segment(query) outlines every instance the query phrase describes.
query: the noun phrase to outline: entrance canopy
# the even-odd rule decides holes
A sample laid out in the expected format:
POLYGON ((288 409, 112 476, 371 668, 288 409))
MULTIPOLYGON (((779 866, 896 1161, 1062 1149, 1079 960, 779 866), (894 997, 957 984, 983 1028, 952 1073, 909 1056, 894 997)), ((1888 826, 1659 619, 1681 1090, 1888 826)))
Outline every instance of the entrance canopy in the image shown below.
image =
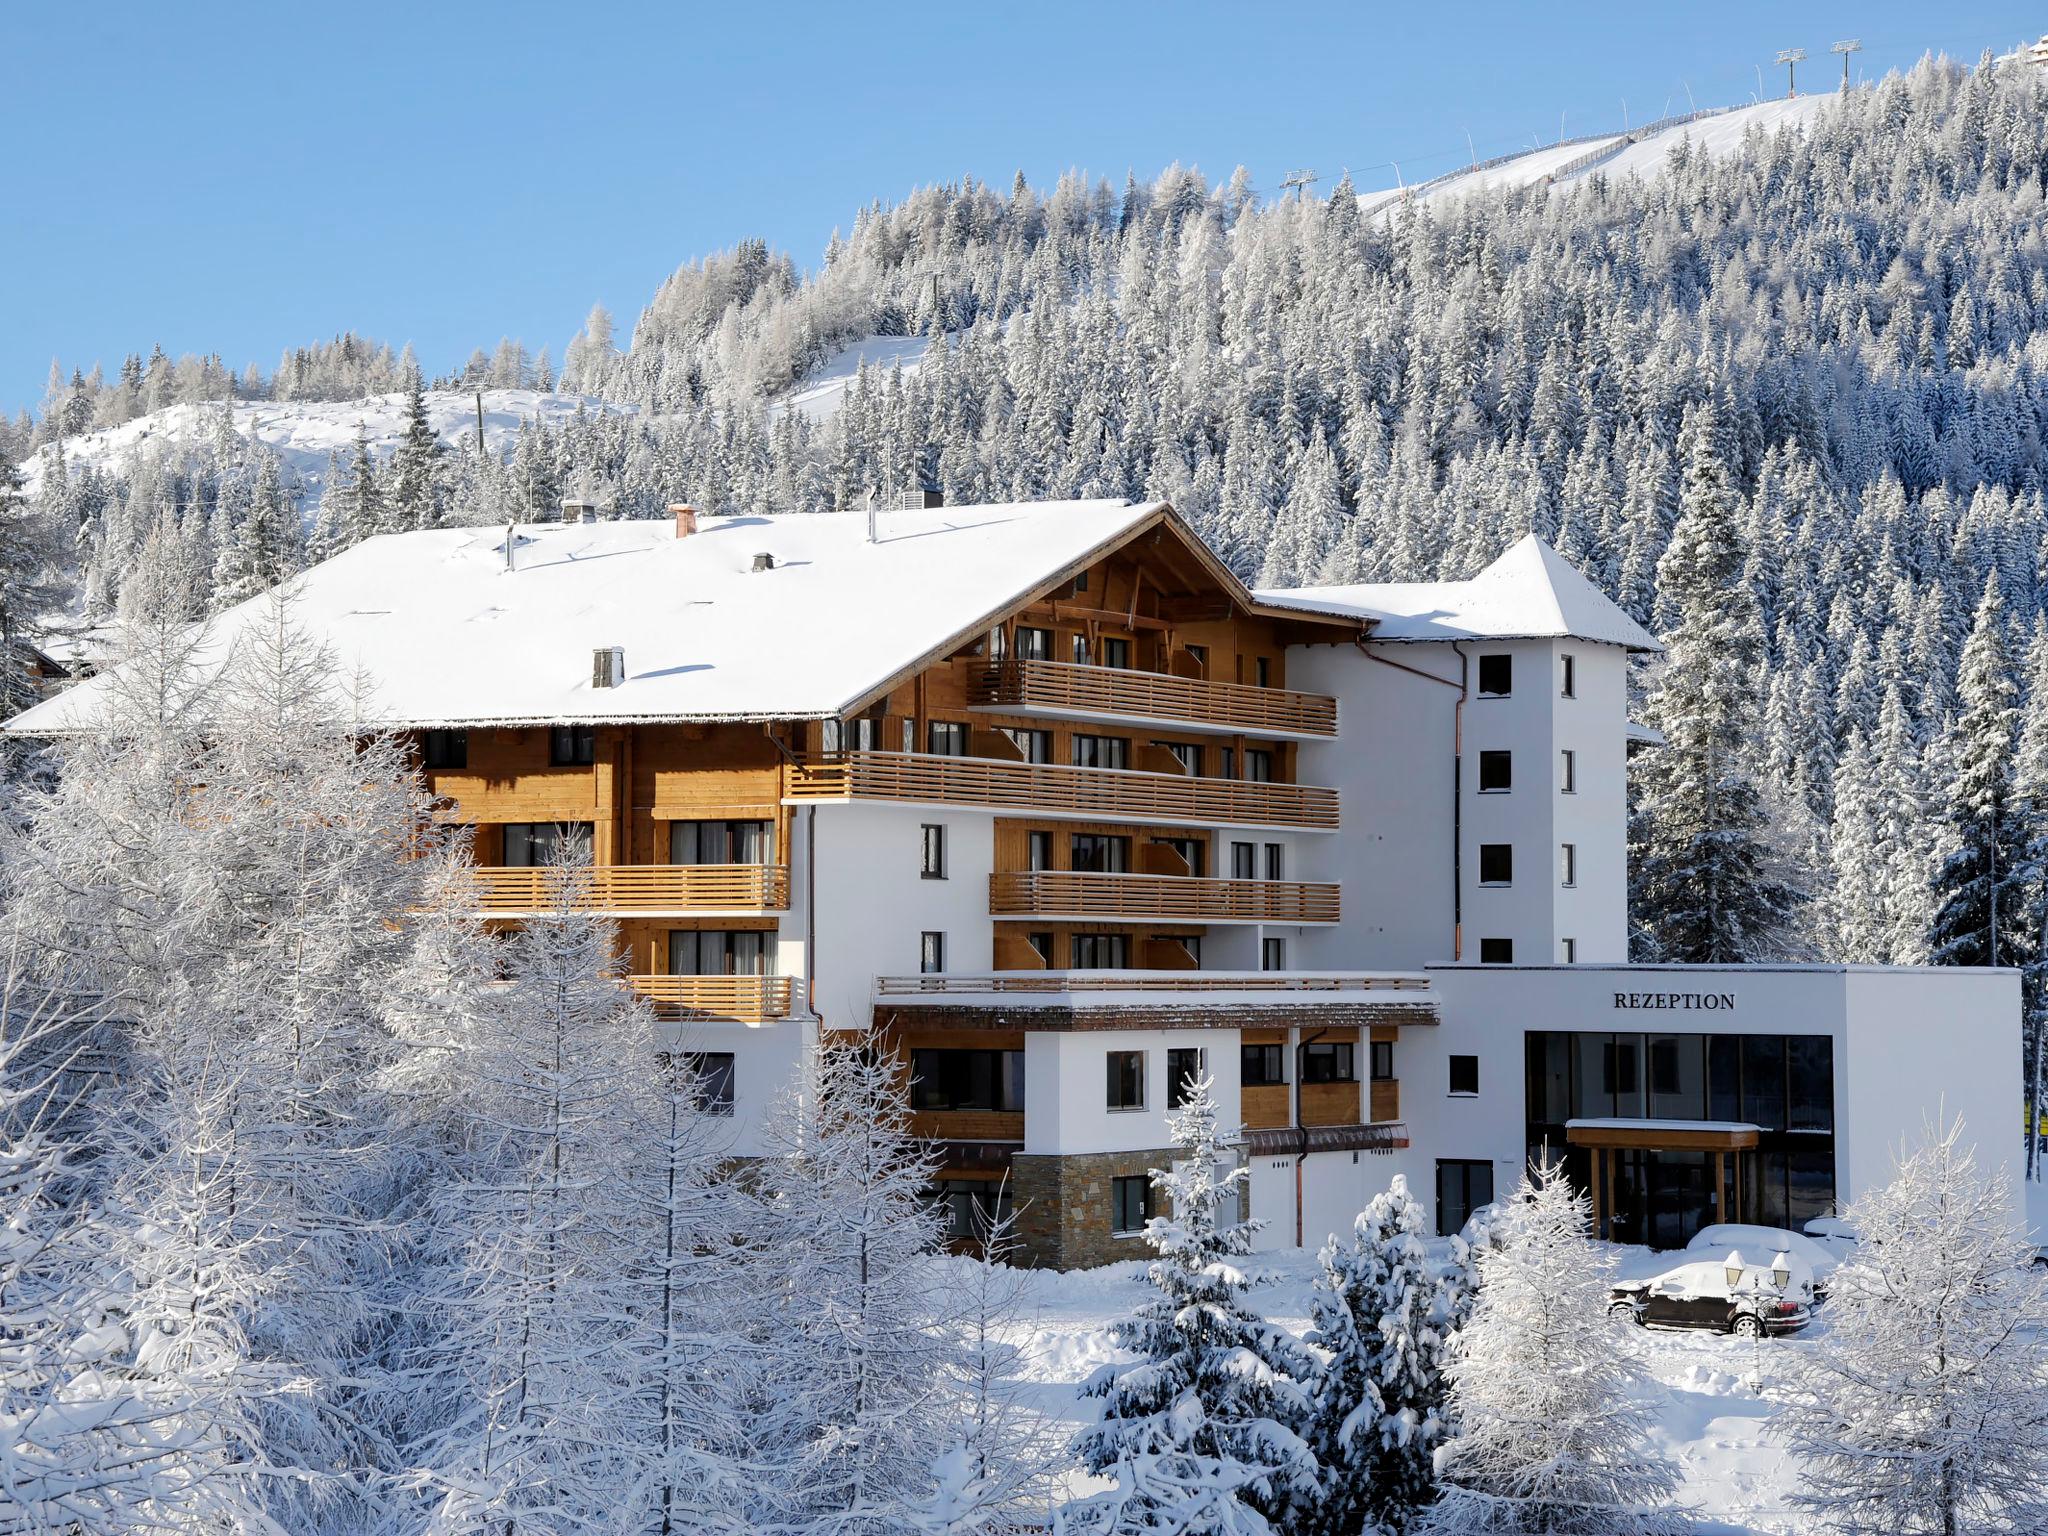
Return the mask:
POLYGON ((1761 1127, 1748 1122, 1609 1118, 1568 1119, 1566 1133, 1568 1145, 1600 1149, 1660 1151, 1743 1151, 1757 1147, 1761 1127))

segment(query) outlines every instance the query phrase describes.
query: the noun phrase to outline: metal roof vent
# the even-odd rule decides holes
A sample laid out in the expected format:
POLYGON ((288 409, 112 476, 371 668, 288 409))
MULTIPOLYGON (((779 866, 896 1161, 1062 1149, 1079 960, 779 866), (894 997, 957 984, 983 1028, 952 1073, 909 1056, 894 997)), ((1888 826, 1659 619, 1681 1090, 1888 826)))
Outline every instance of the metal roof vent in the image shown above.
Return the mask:
POLYGON ((593 689, 609 689, 621 686, 626 678, 623 646, 597 647, 593 652, 592 685, 593 689))
POLYGON ((565 498, 561 503, 561 522, 566 523, 596 523, 599 519, 599 504, 594 500, 578 498, 565 498))
POLYGON ((775 569, 776 563, 775 556, 769 552, 758 552, 753 555, 752 562, 752 571, 757 572, 770 571, 775 569))

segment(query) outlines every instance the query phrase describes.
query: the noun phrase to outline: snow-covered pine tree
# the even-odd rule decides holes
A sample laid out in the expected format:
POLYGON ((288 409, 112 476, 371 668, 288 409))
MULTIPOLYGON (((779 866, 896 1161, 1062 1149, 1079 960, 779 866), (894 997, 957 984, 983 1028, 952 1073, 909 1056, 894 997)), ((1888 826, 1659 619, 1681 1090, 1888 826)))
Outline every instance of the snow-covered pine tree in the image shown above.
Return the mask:
POLYGON ((2036 873, 2013 785, 2013 754, 2019 719, 2018 690, 2006 646, 2004 600, 1995 568, 1988 577, 1956 676, 1961 709, 1948 735, 1948 755, 1954 767, 1941 813, 1950 849, 1933 878, 1938 905, 1930 934, 1931 960, 1942 965, 2009 965, 2022 963, 2033 951, 2033 935, 2028 929, 2028 888, 2036 873))
POLYGON ((1675 610, 1675 627, 1665 636, 1667 656, 1646 704, 1647 717, 1666 737, 1663 745, 1641 757, 1631 774, 1631 903, 1637 928, 1651 937, 1655 953, 1646 958, 1693 963, 1729 963, 1758 958, 1782 942, 1799 895, 1774 873, 1763 806, 1753 775, 1750 741, 1761 712, 1755 682, 1761 639, 1754 604, 1741 581, 1744 559, 1739 526, 1739 497, 1730 480, 1714 406, 1707 402, 1688 417, 1692 441, 1678 522, 1657 569, 1661 598, 1675 610))
POLYGON ((233 528, 230 542, 221 548, 214 573, 214 605, 220 610, 273 588, 298 569, 304 555, 300 518, 285 490, 278 456, 258 447, 256 471, 242 519, 233 528))
POLYGON ((1201 1531, 1223 1536, 1266 1536, 1278 1515, 1313 1502, 1319 1484, 1316 1457, 1297 1429, 1308 1417, 1310 1357, 1291 1336, 1252 1311, 1245 1293, 1266 1277, 1244 1264, 1260 1224, 1222 1219, 1249 1175, 1219 1131, 1213 1081, 1206 1074, 1189 1085, 1182 1107, 1168 1116, 1168 1131, 1180 1156, 1150 1177, 1170 1210, 1149 1220, 1144 1235, 1156 1253, 1147 1275, 1159 1294, 1111 1329, 1115 1343, 1139 1356, 1133 1363, 1104 1365, 1083 1385, 1083 1394, 1103 1402, 1102 1418, 1077 1436, 1076 1450, 1089 1470, 1113 1478, 1114 1488, 1068 1504, 1056 1517, 1055 1531, 1090 1536, 1201 1531))
POLYGON ((1906 1536, 2039 1531, 2048 1516, 2048 1279, 2029 1266, 2031 1251, 2004 1181, 1981 1175, 1958 1122, 1925 1127, 1920 1145, 1898 1163, 1891 1183, 1867 1193, 1846 1213, 1859 1234, 1856 1249, 1831 1277, 1826 1330, 1800 1357, 1789 1402, 1774 1427, 1803 1465, 1803 1488, 1792 1497, 1817 1528, 1843 1532, 1896 1532, 1906 1536))
POLYGON ((389 520, 396 529, 407 530, 436 526, 441 520, 437 462, 441 447, 428 418, 424 396, 424 385, 417 364, 408 365, 403 380, 405 427, 391 464, 387 492, 389 520))
POLYGON ((33 655, 33 642, 64 591, 55 569, 71 530, 58 528, 37 503, 22 495, 20 471, 0 444, 0 718, 11 716, 36 701, 37 691, 29 670, 33 655))
POLYGON ((1670 1502, 1678 1481, 1677 1469, 1649 1446, 1650 1413, 1634 1396, 1642 1375, 1608 1319, 1610 1261, 1589 1242, 1590 1201, 1572 1188, 1559 1163, 1531 1166, 1475 1261, 1480 1281, 1469 1316, 1451 1341, 1449 1410, 1458 1428, 1436 1453, 1440 1497, 1414 1528, 1427 1536, 1660 1536, 1685 1528, 1670 1502))
POLYGON ((949 1386, 958 1359, 920 1279, 939 1242, 938 1214, 928 1198, 933 1155, 909 1133, 908 1085, 895 1053, 869 1034, 835 1033, 822 1037, 798 1087, 770 1120, 770 1152, 759 1167, 761 1203, 750 1223, 758 1255, 750 1279, 751 1346, 760 1368, 749 1380, 750 1462, 756 1470, 750 1517, 758 1526, 834 1536, 879 1536, 902 1529, 932 1498, 932 1459, 953 1425, 949 1386))
POLYGON ((1306 1436, 1323 1469, 1323 1497, 1300 1510, 1286 1527, 1305 1536, 1355 1536, 1362 1531, 1403 1529, 1434 1497, 1434 1450, 1447 1431, 1443 1364, 1451 1333, 1459 1323, 1469 1289, 1463 1264, 1456 1258, 1448 1268, 1429 1253, 1423 1207, 1409 1194, 1405 1177, 1397 1175, 1358 1217, 1349 1243, 1332 1240, 1321 1250, 1306 1342, 1322 1352, 1307 1385, 1314 1405, 1306 1436))
POLYGON ((2036 873, 2029 889, 2025 928, 2035 941, 2024 976, 2024 1100, 2026 1109, 2025 1170, 2030 1181, 2042 1177, 2040 1119, 2048 1104, 2048 980, 2048 880, 2042 877, 2048 869, 2048 616, 2037 614, 2026 660, 2026 703, 2022 714, 2013 779, 2014 800, 2027 842, 2028 860, 2036 873))
POLYGON ((378 470, 364 423, 359 421, 338 504, 342 548, 377 534, 392 530, 388 515, 386 487, 383 474, 378 470))

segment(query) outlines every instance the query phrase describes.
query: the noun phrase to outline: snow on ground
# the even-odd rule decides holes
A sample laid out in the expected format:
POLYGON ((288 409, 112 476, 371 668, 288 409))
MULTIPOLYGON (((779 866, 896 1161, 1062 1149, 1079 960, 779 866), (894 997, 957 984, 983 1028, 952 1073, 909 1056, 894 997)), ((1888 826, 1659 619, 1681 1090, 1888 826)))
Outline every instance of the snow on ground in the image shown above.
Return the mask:
POLYGON ((836 352, 809 373, 799 385, 782 395, 773 407, 774 411, 792 410, 815 421, 831 416, 838 408, 863 363, 870 369, 885 372, 900 365, 906 378, 917 374, 928 342, 926 337, 869 335, 836 352))
MULTIPOLYGON (((1824 1317, 1806 1334, 1754 1344, 1723 1336, 1616 1326, 1617 1347, 1636 1350, 1651 1380, 1650 1399, 1656 1417, 1655 1444, 1678 1463, 1684 1478, 1680 1498, 1700 1514, 1702 1536, 1790 1536, 1803 1528, 1788 1501, 1797 1473, 1785 1450, 1767 1441, 1765 1434, 1792 1360, 1825 1325, 1824 1317), (1760 1365, 1762 1392, 1751 1386, 1760 1365)), ((1020 1307, 1008 1340, 1019 1351, 1014 1374, 1023 1402, 1070 1432, 1091 1421, 1097 1405, 1076 1395, 1078 1386, 1099 1365, 1122 1357, 1110 1341, 1108 1327, 1152 1293, 1139 1260, 1079 1272, 1019 1271, 1020 1307)), ((1307 1328, 1315 1259, 1305 1252, 1259 1255, 1277 1278, 1252 1294, 1265 1315, 1299 1333, 1307 1328)), ((1674 1254, 1652 1256, 1660 1269, 1682 1260, 1674 1254)), ((1093 1481, 1077 1471, 1074 1488, 1093 1481)), ((1641 1250, 1615 1250, 1634 1257, 1641 1250)))
MULTIPOLYGON (((302 503, 316 500, 325 477, 329 453, 349 454, 360 423, 379 459, 390 457, 404 429, 404 395, 393 392, 350 401, 236 402, 233 427, 239 437, 263 444, 279 455, 288 475, 301 481, 302 503)), ((135 453, 156 444, 187 446, 205 442, 217 428, 219 404, 184 404, 154 412, 117 427, 78 435, 63 444, 68 465, 118 469, 135 453)), ((508 451, 523 422, 538 418, 556 427, 579 410, 631 410, 579 395, 502 389, 483 391, 485 445, 495 452, 508 451)), ((430 424, 444 444, 473 447, 476 425, 476 396, 473 392, 429 391, 425 398, 430 424)), ((48 463, 47 450, 31 456, 22 467, 26 484, 33 492, 48 463)))

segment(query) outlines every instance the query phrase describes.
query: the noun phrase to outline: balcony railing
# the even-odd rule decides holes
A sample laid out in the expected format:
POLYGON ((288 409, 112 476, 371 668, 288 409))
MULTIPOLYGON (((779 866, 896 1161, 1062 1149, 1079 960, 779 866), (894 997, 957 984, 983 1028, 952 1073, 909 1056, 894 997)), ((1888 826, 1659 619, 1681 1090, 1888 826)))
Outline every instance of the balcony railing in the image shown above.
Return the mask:
POLYGON ((914 753, 857 751, 803 762, 790 769, 789 794, 796 801, 873 800, 970 806, 1023 813, 1174 825, 1218 824, 1334 831, 1338 825, 1338 791, 1326 787, 914 753))
MULTIPOLYGON (((615 912, 780 911, 788 906, 789 878, 786 865, 596 865, 573 872, 582 887, 575 905, 581 910, 615 912)), ((562 872, 552 867, 480 867, 473 872, 477 909, 487 913, 525 913, 546 910, 558 904, 562 872)))
POLYGON ((736 975, 671 975, 635 974, 629 980, 634 991, 651 1002, 659 1016, 671 1020, 715 1020, 755 1024, 787 1017, 792 1007, 793 979, 787 976, 736 975))
POLYGON ((1430 977, 1418 974, 1315 974, 1291 972, 1136 972, 1128 970, 1028 971, 876 977, 876 992, 884 996, 1010 995, 1117 992, 1212 993, 1219 992, 1412 994, 1392 1001, 1434 1006, 1430 977))
POLYGON ((1085 919, 1157 919, 1192 922, 1333 923, 1340 919, 1340 887, 1333 883, 1198 878, 1185 876, 1055 871, 997 872, 990 876, 990 913, 995 916, 1069 916, 1085 919))
POLYGON ((1337 733, 1337 702, 1333 697, 1289 690, 1219 682, 1127 669, 1010 657, 994 665, 975 663, 969 678, 969 702, 975 706, 1172 722, 1253 734, 1334 737, 1337 733))

